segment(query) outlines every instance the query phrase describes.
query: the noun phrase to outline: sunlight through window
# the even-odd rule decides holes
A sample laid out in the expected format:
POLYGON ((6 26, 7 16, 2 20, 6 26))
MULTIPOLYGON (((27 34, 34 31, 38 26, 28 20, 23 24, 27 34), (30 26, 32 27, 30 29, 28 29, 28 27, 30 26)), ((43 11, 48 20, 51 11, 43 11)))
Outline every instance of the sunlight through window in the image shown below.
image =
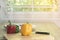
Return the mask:
POLYGON ((7 4, 9 10, 10 8, 10 11, 19 12, 25 12, 23 11, 27 12, 25 11, 30 12, 34 11, 34 12, 38 11, 36 12, 40 11, 38 12, 43 11, 56 11, 58 7, 57 8, 58 4, 57 6, 57 1, 55 0, 8 0, 7 2, 8 6, 7 4), (12 7, 13 10, 11 10, 12 7))

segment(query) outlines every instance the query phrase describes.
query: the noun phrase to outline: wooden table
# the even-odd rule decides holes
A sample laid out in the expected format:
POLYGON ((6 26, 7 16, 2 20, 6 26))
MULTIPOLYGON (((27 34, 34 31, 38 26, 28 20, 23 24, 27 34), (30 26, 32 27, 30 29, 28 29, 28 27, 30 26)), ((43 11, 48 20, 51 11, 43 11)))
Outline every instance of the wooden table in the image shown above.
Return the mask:
POLYGON ((55 40, 53 39, 55 38, 50 35, 46 35, 38 34, 34 34, 34 33, 29 36, 21 36, 21 34, 19 33, 15 34, 4 34, 4 37, 8 40, 55 40))

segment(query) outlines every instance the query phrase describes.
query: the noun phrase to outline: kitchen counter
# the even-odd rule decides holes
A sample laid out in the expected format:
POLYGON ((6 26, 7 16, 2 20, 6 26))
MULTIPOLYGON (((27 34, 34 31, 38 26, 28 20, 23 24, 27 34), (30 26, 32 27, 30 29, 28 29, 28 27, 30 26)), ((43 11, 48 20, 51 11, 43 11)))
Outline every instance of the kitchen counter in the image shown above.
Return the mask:
MULTIPOLYGON (((54 38, 54 40, 60 40, 60 29, 55 23, 49 22, 42 22, 38 23, 31 23, 37 26, 33 29, 35 29, 35 31, 46 32, 50 32, 50 36, 51 34, 54 38)), ((3 35, 7 33, 2 31, 4 30, 1 31, 1 28, 3 28, 3 26, 1 26, 0 29, 0 35, 1 35, 5 36, 3 35)), ((4 24, 0 24, 1 25, 6 25, 4 24)))

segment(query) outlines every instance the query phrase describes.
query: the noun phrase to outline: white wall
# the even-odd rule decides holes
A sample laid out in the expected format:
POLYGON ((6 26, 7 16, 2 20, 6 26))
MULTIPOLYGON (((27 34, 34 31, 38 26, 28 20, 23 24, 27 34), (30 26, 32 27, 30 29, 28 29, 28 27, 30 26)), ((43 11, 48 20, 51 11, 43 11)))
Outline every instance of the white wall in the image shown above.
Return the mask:
POLYGON ((53 21, 60 27, 60 0, 56 0, 58 1, 58 8, 59 6, 58 10, 59 9, 57 17, 58 19, 55 20, 57 21, 53 21))
POLYGON ((16 21, 17 20, 22 22, 23 21, 35 22, 48 21, 55 21, 59 19, 59 15, 58 17, 59 13, 57 12, 22 12, 24 13, 17 12, 19 13, 13 12, 15 13, 12 13, 12 16, 11 13, 8 14, 11 15, 11 16, 9 17, 13 19, 10 19, 16 21))
POLYGON ((6 17, 5 10, 5 4, 4 0, 0 0, 0 24, 2 20, 2 18, 5 18, 6 17))

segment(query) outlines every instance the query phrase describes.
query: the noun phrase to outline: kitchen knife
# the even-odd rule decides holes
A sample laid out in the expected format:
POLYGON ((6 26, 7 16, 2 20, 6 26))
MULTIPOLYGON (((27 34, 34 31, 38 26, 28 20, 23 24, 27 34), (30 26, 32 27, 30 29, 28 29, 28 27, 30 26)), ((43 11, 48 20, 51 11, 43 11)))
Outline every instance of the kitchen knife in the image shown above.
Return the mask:
POLYGON ((34 32, 37 34, 42 34, 49 35, 51 33, 45 32, 34 32))

